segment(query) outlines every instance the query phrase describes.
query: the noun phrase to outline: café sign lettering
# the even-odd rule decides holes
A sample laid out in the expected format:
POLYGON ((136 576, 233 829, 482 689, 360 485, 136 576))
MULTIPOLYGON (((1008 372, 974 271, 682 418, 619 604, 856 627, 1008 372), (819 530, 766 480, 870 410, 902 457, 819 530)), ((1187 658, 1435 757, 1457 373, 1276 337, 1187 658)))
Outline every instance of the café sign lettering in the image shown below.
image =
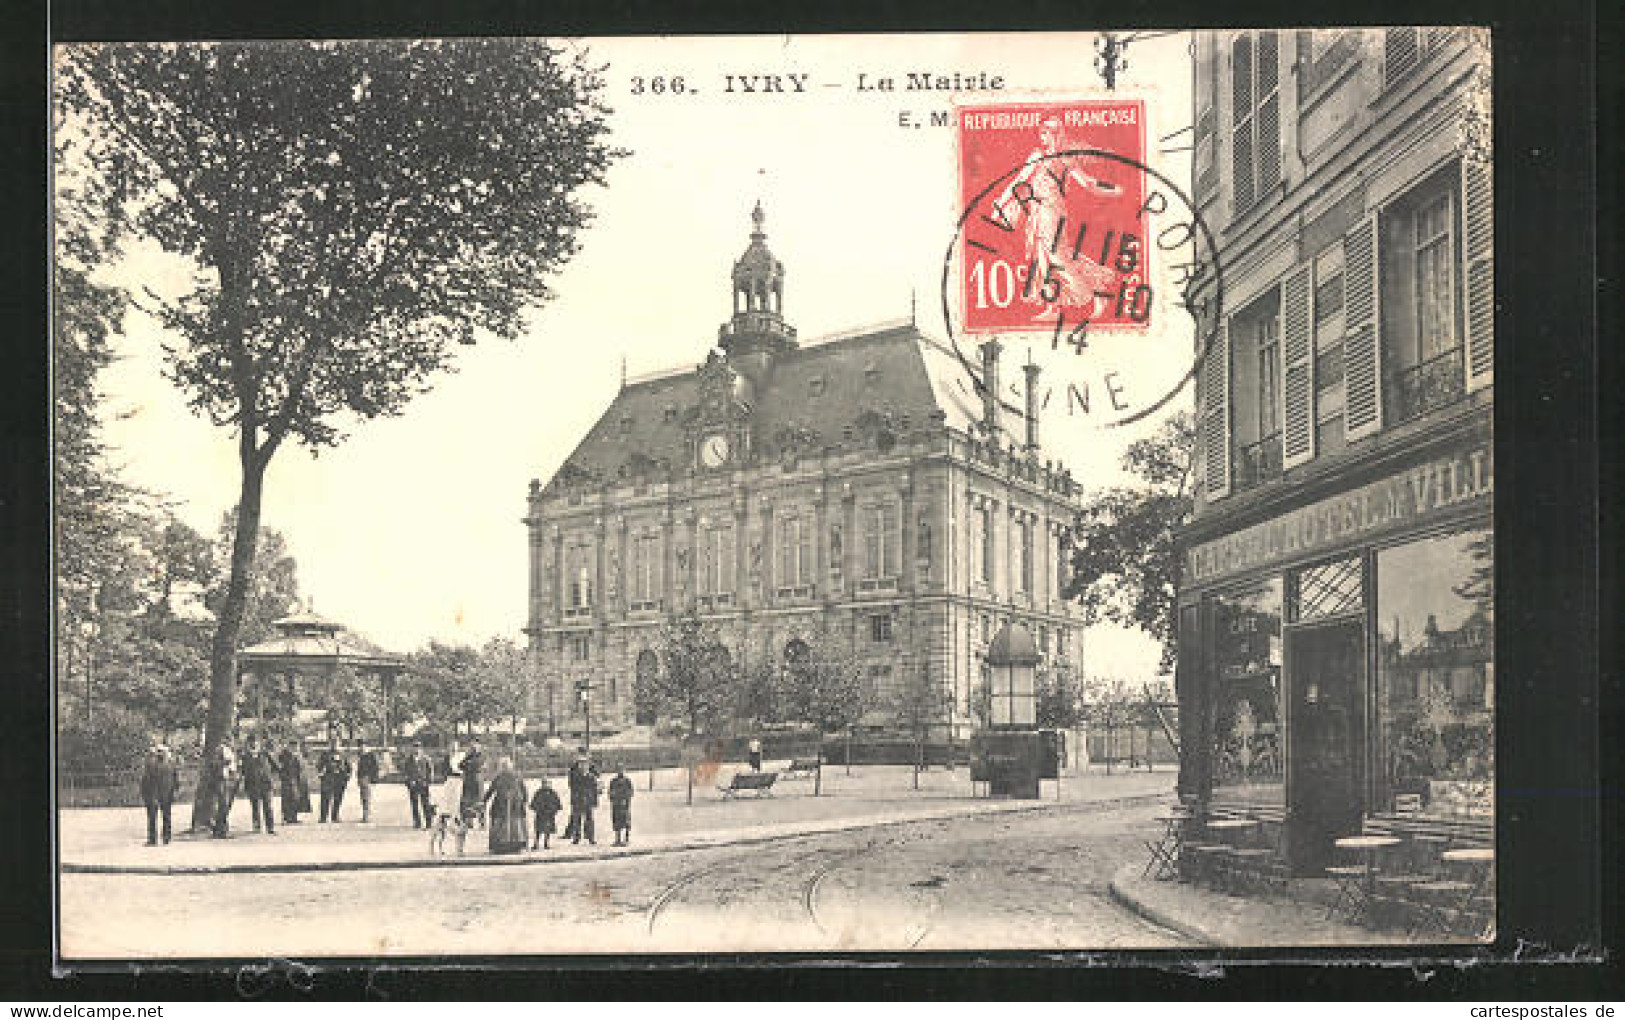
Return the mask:
POLYGON ((1187 583, 1200 583, 1222 576, 1297 557, 1422 520, 1433 514, 1470 502, 1489 499, 1493 492, 1493 467, 1487 447, 1430 461, 1404 472, 1339 495, 1316 502, 1267 521, 1188 549, 1185 561, 1187 583))

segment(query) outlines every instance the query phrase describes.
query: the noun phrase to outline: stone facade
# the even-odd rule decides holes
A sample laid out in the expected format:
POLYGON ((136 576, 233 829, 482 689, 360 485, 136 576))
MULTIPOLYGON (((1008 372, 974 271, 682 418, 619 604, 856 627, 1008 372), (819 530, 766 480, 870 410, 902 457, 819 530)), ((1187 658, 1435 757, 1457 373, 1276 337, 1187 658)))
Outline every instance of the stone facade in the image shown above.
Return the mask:
MULTIPOLYGON (((593 729, 617 730, 639 722, 632 694, 639 668, 654 669, 662 624, 692 609, 715 625, 738 665, 782 658, 791 641, 843 640, 865 665, 878 706, 915 670, 942 685, 942 732, 968 733, 984 650, 1001 621, 1019 618, 1045 643, 1046 668, 1076 669, 1081 661, 1081 620, 1062 598, 1064 535, 1077 507, 1079 486, 1063 468, 1040 457, 1037 426, 1018 408, 1037 388, 1037 370, 1027 368, 1023 390, 998 388, 998 345, 986 345, 979 376, 968 372, 954 353, 907 322, 802 344, 782 316, 783 268, 766 249, 759 206, 750 246, 734 268, 734 316, 719 330, 719 345, 699 367, 626 384, 599 422, 550 481, 533 480, 529 494, 530 596, 527 630, 540 677, 530 719, 556 733, 579 734, 585 724, 574 683, 591 680, 593 729)), ((864 723, 883 730, 891 716, 880 707, 864 723)))

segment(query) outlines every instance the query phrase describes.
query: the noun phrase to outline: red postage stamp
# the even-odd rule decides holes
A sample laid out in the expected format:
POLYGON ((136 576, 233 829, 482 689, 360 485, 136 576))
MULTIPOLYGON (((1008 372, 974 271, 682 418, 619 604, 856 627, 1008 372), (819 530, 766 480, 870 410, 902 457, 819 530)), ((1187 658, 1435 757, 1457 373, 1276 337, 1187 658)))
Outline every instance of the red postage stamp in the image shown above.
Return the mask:
POLYGON ((1146 130, 1144 100, 1127 98, 964 107, 957 110, 960 192, 963 210, 959 272, 963 330, 968 333, 1053 333, 1060 339, 1085 330, 1138 330, 1148 326, 1152 308, 1149 255, 1141 224, 1145 187, 1146 130))

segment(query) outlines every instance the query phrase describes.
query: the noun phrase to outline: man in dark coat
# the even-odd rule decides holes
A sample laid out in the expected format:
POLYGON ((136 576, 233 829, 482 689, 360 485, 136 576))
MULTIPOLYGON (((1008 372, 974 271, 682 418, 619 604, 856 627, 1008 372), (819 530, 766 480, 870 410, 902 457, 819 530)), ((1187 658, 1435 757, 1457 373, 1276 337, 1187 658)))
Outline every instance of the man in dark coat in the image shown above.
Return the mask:
POLYGON ((599 774, 584 754, 572 764, 568 777, 571 813, 565 834, 574 844, 578 844, 583 836, 592 844, 596 845, 593 813, 600 797, 599 774))
POLYGON ((179 786, 175 762, 168 748, 160 743, 153 746, 145 757, 140 785, 140 790, 147 816, 147 846, 157 845, 157 817, 162 816, 162 837, 165 844, 171 842, 171 809, 179 786))
POLYGON ((626 775, 623 766, 618 766, 616 776, 609 782, 608 795, 612 811, 612 826, 615 832, 614 845, 625 846, 629 844, 631 823, 630 804, 634 794, 633 782, 626 775))
POLYGON ((427 827, 432 823, 433 815, 429 790, 432 783, 432 764, 422 750, 421 742, 414 742, 412 750, 403 764, 403 772, 411 806, 414 828, 427 827))
POLYGON ((356 775, 363 813, 362 822, 369 823, 372 798, 372 790, 380 775, 380 764, 377 754, 363 742, 358 742, 358 753, 356 775))
POLYGON ((347 758, 340 749, 336 737, 318 759, 317 769, 320 780, 320 793, 321 801, 319 822, 338 822, 343 797, 351 774, 351 767, 347 758))
POLYGON ((284 747, 278 758, 278 767, 284 824, 297 824, 300 820, 298 816, 301 810, 305 810, 304 801, 309 798, 304 775, 304 764, 295 747, 290 743, 284 747))
POLYGON ((272 805, 272 792, 276 784, 276 766, 269 751, 263 748, 257 736, 249 736, 241 764, 243 786, 251 805, 253 829, 256 833, 262 830, 262 817, 264 829, 269 835, 275 835, 274 820, 272 805))

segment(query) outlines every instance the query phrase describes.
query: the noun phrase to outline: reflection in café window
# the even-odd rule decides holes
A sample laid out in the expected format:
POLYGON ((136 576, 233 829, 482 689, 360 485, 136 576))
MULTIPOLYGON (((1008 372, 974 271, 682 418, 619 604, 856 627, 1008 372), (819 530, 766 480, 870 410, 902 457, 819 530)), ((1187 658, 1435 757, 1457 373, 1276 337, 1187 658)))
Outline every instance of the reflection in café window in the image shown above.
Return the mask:
POLYGON ((1493 540, 1489 530, 1452 534, 1378 552, 1379 693, 1382 750, 1389 808, 1399 813, 1447 817, 1489 817, 1493 802, 1493 540))
POLYGON ((1214 760, 1215 795, 1225 799, 1274 804, 1283 801, 1283 753, 1280 725, 1281 627, 1282 588, 1279 577, 1258 582, 1251 590, 1216 596, 1216 650, 1219 682, 1214 733, 1217 745, 1214 760))

